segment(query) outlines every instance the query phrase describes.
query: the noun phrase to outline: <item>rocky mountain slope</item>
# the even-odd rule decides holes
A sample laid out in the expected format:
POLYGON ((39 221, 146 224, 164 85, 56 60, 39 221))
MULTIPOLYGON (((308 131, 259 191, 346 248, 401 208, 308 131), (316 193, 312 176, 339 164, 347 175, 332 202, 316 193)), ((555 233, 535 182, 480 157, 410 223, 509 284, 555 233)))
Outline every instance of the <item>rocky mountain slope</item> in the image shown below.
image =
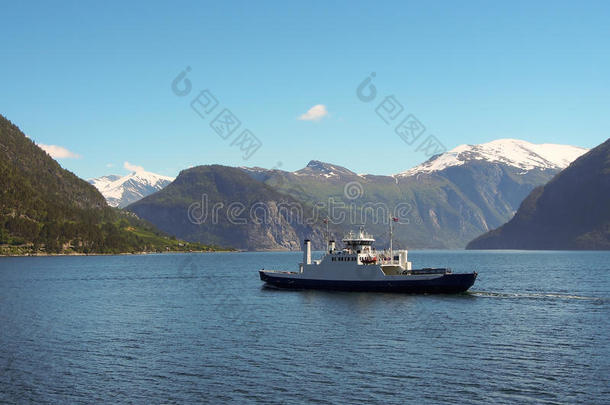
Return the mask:
POLYGON ((605 250, 610 249, 610 139, 579 158, 545 185, 534 189, 523 202, 514 217, 506 224, 477 238, 468 244, 467 249, 549 249, 566 250, 570 249, 605 250))
POLYGON ((243 167, 203 166, 183 171, 174 182, 162 190, 130 205, 127 209, 152 222, 166 232, 194 241, 206 241, 248 249, 298 249, 303 238, 311 238, 320 248, 325 238, 322 234, 320 221, 326 217, 330 219, 330 229, 335 239, 340 239, 346 230, 362 224, 378 237, 380 247, 388 242, 388 217, 399 217, 394 233, 396 246, 412 248, 462 248, 476 236, 501 225, 512 217, 522 201, 534 188, 547 182, 572 159, 585 152, 582 148, 560 145, 537 145, 515 140, 500 140, 481 145, 461 146, 445 154, 437 156, 412 170, 391 176, 361 175, 339 165, 312 160, 305 168, 293 172, 243 167), (203 222, 191 217, 197 210, 207 205, 207 216, 203 222), (259 223, 251 217, 251 212, 264 212, 269 220, 259 223), (298 215, 286 214, 285 203, 300 211, 298 215), (229 219, 231 213, 239 218, 229 219), (220 216, 212 217, 217 210, 220 216))
POLYGON ((182 171, 175 181, 162 190, 130 205, 126 209, 152 222, 164 231, 190 241, 202 241, 244 249, 299 249, 303 239, 308 238, 314 241, 316 247, 320 247, 324 237, 321 230, 321 218, 311 218, 307 221, 299 211, 300 203, 292 197, 281 193, 269 186, 253 179, 238 168, 216 165, 196 167, 182 171))
POLYGON ((312 160, 304 169, 293 172, 255 168, 240 168, 253 178, 312 206, 319 205, 330 209, 336 216, 330 220, 343 228, 364 223, 370 231, 378 235, 381 243, 386 243, 388 238, 387 216, 399 216, 400 222, 395 230, 395 239, 399 245, 412 248, 462 248, 473 238, 502 224, 512 217, 522 201, 535 187, 545 183, 572 160, 584 153, 586 149, 564 145, 538 145, 518 140, 506 139, 479 145, 463 145, 407 171, 391 176, 361 175, 337 165, 312 160))

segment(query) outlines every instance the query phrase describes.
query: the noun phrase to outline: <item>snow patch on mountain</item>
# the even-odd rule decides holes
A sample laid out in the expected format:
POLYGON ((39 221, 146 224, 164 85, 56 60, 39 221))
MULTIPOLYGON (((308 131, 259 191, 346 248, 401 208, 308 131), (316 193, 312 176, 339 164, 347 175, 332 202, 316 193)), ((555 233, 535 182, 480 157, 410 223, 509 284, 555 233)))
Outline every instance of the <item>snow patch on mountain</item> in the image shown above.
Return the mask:
POLYGON ((291 172, 295 175, 300 176, 321 176, 327 178, 340 178, 344 176, 358 176, 357 174, 344 167, 331 164, 315 160, 311 160, 306 167, 297 171, 291 172))
POLYGON ((449 151, 433 157, 427 161, 411 169, 396 175, 397 176, 409 176, 421 173, 428 173, 443 170, 449 167, 462 165, 468 162, 479 160, 489 162, 501 163, 528 171, 536 168, 545 169, 563 169, 576 159, 588 151, 588 149, 569 145, 551 144, 534 144, 526 141, 514 139, 499 139, 491 142, 477 145, 460 145, 449 151))
POLYGON ((173 181, 174 177, 165 176, 149 172, 142 170, 138 170, 124 176, 114 175, 103 176, 98 178, 90 179, 87 181, 96 187, 106 199, 109 205, 120 208, 124 207, 149 195, 162 189, 173 181))

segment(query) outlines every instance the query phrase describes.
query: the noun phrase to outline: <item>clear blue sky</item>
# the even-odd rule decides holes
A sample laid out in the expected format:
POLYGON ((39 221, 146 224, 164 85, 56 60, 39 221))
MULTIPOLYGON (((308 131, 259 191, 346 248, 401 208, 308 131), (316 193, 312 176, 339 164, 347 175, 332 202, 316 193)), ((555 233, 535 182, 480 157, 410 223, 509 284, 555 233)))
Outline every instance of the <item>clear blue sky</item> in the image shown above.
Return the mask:
POLYGON ((361 173, 391 174, 405 170, 427 159, 423 153, 404 143, 375 113, 375 107, 384 96, 393 95, 404 105, 404 114, 412 113, 449 149, 464 143, 477 143, 508 137, 540 143, 564 143, 592 148, 610 136, 610 2, 515 2, 348 2, 308 1, 291 5, 286 2, 150 2, 4 2, 1 9, 0 111, 38 143, 62 146, 81 157, 60 159, 60 164, 84 178, 113 173, 124 174, 124 161, 161 174, 175 175, 182 169, 199 163, 274 167, 280 161, 284 170, 297 170, 313 158, 342 165, 361 173), (246 162, 232 140, 223 140, 190 107, 190 101, 206 88, 218 98, 219 108, 229 108, 242 122, 240 129, 248 128, 262 141, 262 147, 246 162), (378 98, 367 104, 356 98, 356 86, 373 71, 378 98), (189 65, 192 94, 180 98, 171 91, 171 81, 189 65), (325 106, 329 114, 316 122, 296 119, 318 103, 325 106))

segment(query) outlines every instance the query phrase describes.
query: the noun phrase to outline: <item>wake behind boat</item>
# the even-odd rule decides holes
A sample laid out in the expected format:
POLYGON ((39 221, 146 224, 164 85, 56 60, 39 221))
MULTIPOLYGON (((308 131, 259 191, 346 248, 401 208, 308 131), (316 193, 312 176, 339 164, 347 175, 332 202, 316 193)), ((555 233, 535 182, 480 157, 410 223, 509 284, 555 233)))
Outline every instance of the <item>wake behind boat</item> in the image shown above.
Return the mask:
POLYGON ((392 250, 390 242, 390 249, 383 251, 376 251, 373 246, 375 239, 361 228, 358 233, 351 233, 342 240, 345 248, 337 249, 333 240, 328 241, 326 253, 318 260, 311 260, 311 240, 304 240, 303 261, 296 272, 263 269, 259 271, 261 280, 268 285, 280 288, 337 290, 412 293, 458 293, 467 291, 475 282, 478 273, 453 274, 449 268, 434 268, 412 269, 412 264, 407 260, 408 250, 392 250))

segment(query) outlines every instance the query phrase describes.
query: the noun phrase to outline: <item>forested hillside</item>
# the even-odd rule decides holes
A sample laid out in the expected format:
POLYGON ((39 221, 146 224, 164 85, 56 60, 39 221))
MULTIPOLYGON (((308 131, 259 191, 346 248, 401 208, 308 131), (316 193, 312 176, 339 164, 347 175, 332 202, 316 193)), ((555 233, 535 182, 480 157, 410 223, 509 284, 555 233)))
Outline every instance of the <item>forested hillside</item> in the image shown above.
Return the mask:
POLYGON ((63 168, 5 117, 0 114, 0 254, 49 253, 112 253, 141 251, 194 250, 208 249, 205 245, 183 243, 159 231, 152 225, 128 213, 109 207, 104 198, 95 187, 63 168))

